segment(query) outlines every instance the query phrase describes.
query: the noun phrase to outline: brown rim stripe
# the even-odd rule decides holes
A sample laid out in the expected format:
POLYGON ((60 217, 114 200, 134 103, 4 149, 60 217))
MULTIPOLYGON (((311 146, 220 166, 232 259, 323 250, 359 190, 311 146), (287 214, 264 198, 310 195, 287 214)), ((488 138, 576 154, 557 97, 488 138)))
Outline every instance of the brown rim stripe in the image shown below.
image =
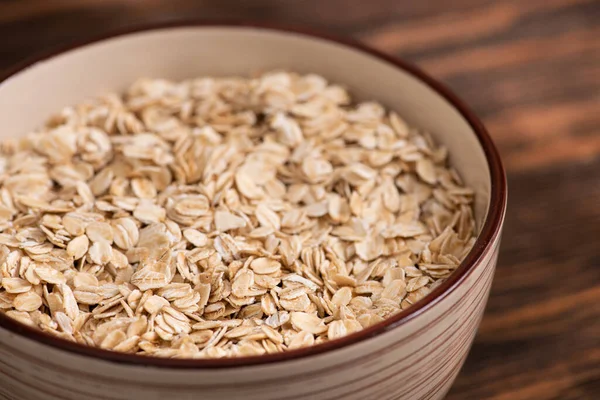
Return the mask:
MULTIPOLYGON (((458 349, 451 353, 451 357, 447 358, 445 353, 440 356, 441 360, 446 360, 445 365, 453 359, 454 355, 458 354, 465 344, 470 345, 470 339, 464 342, 462 340, 470 335, 474 336, 473 328, 479 324, 481 315, 483 314, 483 309, 479 309, 481 304, 485 298, 488 286, 492 280, 492 276, 489 276, 485 285, 479 292, 475 300, 470 303, 469 308, 475 304, 466 319, 470 321, 467 325, 458 325, 450 335, 451 339, 445 348, 451 349, 455 347, 457 343, 461 343, 458 349), (475 319, 471 319, 475 313, 479 314, 475 319)), ((439 350, 439 348, 433 348, 418 359, 411 363, 410 367, 405 367, 384 376, 376 381, 346 393, 344 395, 360 393, 364 391, 368 391, 374 387, 380 388, 382 383, 387 381, 394 376, 410 368, 414 367, 422 361, 427 359, 430 355, 439 350)), ((428 375, 418 383, 415 387, 405 388, 406 393, 410 393, 410 391, 417 387, 432 376, 435 376, 435 372, 428 375)), ((408 380, 414 376, 421 375, 422 371, 418 370, 404 379, 408 380)), ((374 373, 353 381, 353 383, 359 380, 363 380, 376 374, 374 373)), ((343 396, 329 399, 332 400, 343 399, 343 396)), ((390 387, 385 387, 383 392, 387 391, 390 387)), ((428 342, 426 346, 432 345, 432 342, 428 342)), ((386 371, 392 368, 385 368, 386 371)), ((439 367, 436 372, 440 369, 439 367)))
MULTIPOLYGON (((311 378, 316 375, 320 375, 324 372, 328 372, 333 370, 338 371, 352 367, 353 362, 359 362, 378 358, 382 353, 386 353, 398 347, 422 333, 438 322, 442 319, 447 317, 453 313, 457 313, 460 305, 467 301, 468 296, 478 285, 481 280, 485 278, 487 268, 495 266, 495 258, 498 252, 498 246, 496 246, 489 263, 486 264, 485 269, 463 296, 462 295, 449 311, 439 316, 410 336, 393 343, 389 346, 379 352, 371 353, 365 357, 359 357, 341 364, 308 373, 300 374, 293 377, 311 378)), ((114 384, 117 382, 121 382, 125 385, 136 382, 126 380, 109 378, 88 373, 84 371, 78 371, 78 375, 82 375, 94 380, 99 380, 107 383, 114 384)), ((28 358, 33 363, 38 363, 42 364, 47 360, 41 360, 12 348, 6 347, 0 342, 0 347, 17 354, 24 358, 28 358)), ((278 379, 268 379, 258 382, 254 381, 250 382, 237 383, 235 387, 253 387, 257 384, 278 382, 278 379)), ((216 388, 228 387, 228 384, 211 385, 186 385, 186 387, 191 388, 209 389, 216 388)), ((181 388, 182 385, 168 384, 156 384, 144 383, 145 386, 160 388, 181 388)), ((71 370, 62 366, 57 364, 53 364, 52 368, 69 374, 71 370)), ((417 353, 418 350, 410 354, 417 353)))
MULTIPOLYGON (((494 260, 495 254, 494 254, 487 265, 485 269, 478 278, 468 290, 459 300, 451 310, 455 310, 461 308, 457 306, 459 306, 468 299, 469 295, 478 285, 481 279, 483 279, 487 276, 487 280, 486 285, 490 285, 489 284, 494 274, 489 274, 490 266, 493 271, 493 267, 495 264, 494 260)), ((3 346, 0 342, 0 348, 5 348, 7 351, 20 354, 22 357, 27 358, 34 363, 40 363, 40 360, 34 357, 20 352, 12 348, 3 346)), ((380 356, 383 352, 388 352, 392 349, 398 347, 398 345, 404 343, 406 338, 397 342, 396 342, 389 347, 382 351, 377 353, 370 354, 368 358, 376 358, 380 356)), ((106 383, 110 383, 114 384, 115 380, 113 379, 101 377, 94 375, 89 374, 82 371, 78 371, 78 373, 83 374, 94 380, 98 380, 98 378, 106 383)), ((147 386, 162 388, 164 387, 181 388, 181 385, 152 385, 144 384, 147 386)), ((72 371, 59 365, 55 365, 54 368, 66 373, 71 373, 72 371)), ((201 388, 208 388, 206 387, 215 388, 213 387, 220 388, 226 386, 226 385, 213 385, 209 386, 201 386, 201 388)), ((418 352, 420 349, 416 350, 408 356, 399 361, 405 360, 405 359, 418 352)), ((137 382, 125 381, 120 380, 121 382, 128 383, 135 383, 137 382)), ((428 324, 425 328, 419 331, 419 332, 427 328, 433 324, 428 324)), ((243 386, 245 384, 236 384, 236 387, 243 386)), ((442 314, 442 317, 447 316, 451 313, 442 314)), ((420 362, 423 358, 416 360, 416 362, 420 362)), ((469 306, 469 308, 474 302, 473 300, 469 306)), ((303 396, 311 394, 309 393, 301 395, 303 396)), ((481 290, 478 294, 478 298, 480 296, 481 290)), ((444 334, 442 332, 438 337, 444 334)), ((252 381, 252 385, 256 384, 252 381)), ((449 328, 443 332, 446 332, 449 328)), ((199 387, 197 386, 191 386, 194 387, 199 387)), ((375 373, 369 375, 374 375, 375 373)), ((52 383, 55 385, 57 383, 52 383)), ((431 343, 430 341, 428 345, 431 343)))
POLYGON ((108 39, 130 34, 167 29, 211 27, 257 29, 298 35, 333 43, 364 53, 389 64, 408 73, 431 88, 450 103, 463 117, 469 123, 481 145, 490 169, 491 188, 490 205, 481 231, 472 250, 450 278, 415 305, 380 323, 342 338, 309 347, 269 355, 207 360, 171 359, 141 356, 119 353, 82 345, 64 340, 15 321, 0 312, 0 327, 39 342, 81 355, 121 363, 170 368, 229 368, 290 360, 317 354, 350 345, 393 329, 425 312, 442 300, 468 277, 485 256, 489 254, 491 246, 497 238, 505 214, 507 194, 505 174, 497 150, 483 125, 470 109, 444 85, 433 79, 416 67, 387 54, 378 51, 350 39, 341 39, 325 34, 316 34, 302 29, 284 28, 273 25, 240 22, 208 23, 201 21, 188 21, 145 26, 124 30, 92 40, 86 40, 56 52, 49 53, 16 67, 0 79, 0 83, 29 66, 61 53, 108 39))
MULTIPOLYGON (((374 376, 392 369, 395 365, 404 361, 421 351, 425 347, 430 346, 446 335, 446 333, 456 326, 452 325, 442 331, 434 338, 423 346, 414 350, 408 355, 399 360, 395 360, 391 363, 357 379, 353 380, 352 383, 367 379, 374 376)), ((465 319, 470 320, 477 308, 485 297, 487 289, 493 278, 493 274, 488 274, 486 284, 478 293, 476 297, 466 308, 469 309, 473 308, 465 319), (473 307, 476 302, 477 304, 473 307)), ((348 383, 342 383, 337 385, 328 387, 324 390, 317 391, 301 394, 297 396, 286 397, 287 400, 301 399, 314 394, 330 391, 342 386, 346 386, 348 383)), ((410 366, 395 371, 386 377, 386 379, 413 367, 434 352, 437 349, 432 349, 419 358, 413 361, 410 366)), ((468 297, 469 291, 455 305, 456 309, 468 297)), ((451 337, 464 326, 458 326, 450 335, 451 337)), ((479 319, 475 323, 471 323, 469 327, 479 324, 479 319)), ((391 346, 385 349, 386 353, 393 349, 391 346)), ((384 351, 376 353, 378 356, 384 351)), ((472 286, 476 287, 478 282, 472 286)), ((483 272, 482 277, 486 274, 483 272)), ((380 380, 375 383, 380 383, 380 380)))

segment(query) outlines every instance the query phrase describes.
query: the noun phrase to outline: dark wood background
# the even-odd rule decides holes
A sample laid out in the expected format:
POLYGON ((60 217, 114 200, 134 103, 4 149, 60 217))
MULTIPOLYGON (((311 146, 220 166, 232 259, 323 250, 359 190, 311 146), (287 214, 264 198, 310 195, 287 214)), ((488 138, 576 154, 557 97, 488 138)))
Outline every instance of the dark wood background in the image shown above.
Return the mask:
POLYGON ((64 43, 130 25, 191 17, 211 19, 231 18, 306 26, 340 35, 355 37, 373 46, 416 63, 454 89, 481 116, 500 149, 509 176, 509 205, 499 265, 486 314, 470 356, 450 393, 448 399, 541 400, 600 399, 600 0, 428 0, 410 1, 388 0, 257 0, 247 1, 137 0, 0 0, 0 71, 36 53, 64 43))

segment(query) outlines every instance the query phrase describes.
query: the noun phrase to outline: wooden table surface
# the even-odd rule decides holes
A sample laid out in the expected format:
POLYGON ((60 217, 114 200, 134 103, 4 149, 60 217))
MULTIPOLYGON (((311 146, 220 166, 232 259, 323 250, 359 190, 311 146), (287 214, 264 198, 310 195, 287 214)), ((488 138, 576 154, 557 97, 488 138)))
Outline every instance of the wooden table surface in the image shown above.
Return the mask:
POLYGON ((412 1, 382 0, 254 0, 250 1, 134 0, 0 0, 0 71, 25 58, 57 45, 129 25, 191 17, 213 19, 234 18, 306 26, 340 35, 355 37, 377 48, 412 61, 454 89, 480 115, 500 149, 509 177, 509 205, 499 264, 488 307, 472 351, 447 399, 544 400, 600 399, 600 0, 428 0, 412 1))

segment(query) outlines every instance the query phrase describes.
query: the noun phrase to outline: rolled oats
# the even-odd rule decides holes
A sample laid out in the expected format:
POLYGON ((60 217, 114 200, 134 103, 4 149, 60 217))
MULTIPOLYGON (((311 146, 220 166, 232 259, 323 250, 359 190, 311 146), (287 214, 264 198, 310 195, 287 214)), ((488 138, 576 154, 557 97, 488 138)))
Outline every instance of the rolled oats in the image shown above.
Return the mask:
POLYGON ((446 148, 436 146, 429 134, 412 128, 398 115, 373 102, 352 103, 347 91, 318 76, 272 71, 253 78, 203 78, 177 82, 158 79, 139 79, 122 95, 110 95, 60 112, 42 129, 20 140, 7 141, 0 154, 3 176, 0 181, 0 309, 14 319, 69 340, 114 351, 165 357, 211 358, 256 355, 284 351, 341 337, 380 322, 417 302, 451 275, 474 244, 473 193, 448 164, 446 148))

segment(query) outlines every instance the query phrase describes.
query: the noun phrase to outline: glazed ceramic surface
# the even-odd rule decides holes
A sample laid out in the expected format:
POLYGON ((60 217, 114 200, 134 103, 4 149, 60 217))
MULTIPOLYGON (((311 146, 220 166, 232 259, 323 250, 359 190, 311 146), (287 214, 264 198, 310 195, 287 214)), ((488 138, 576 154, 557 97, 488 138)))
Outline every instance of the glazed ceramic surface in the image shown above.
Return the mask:
POLYGON ((281 68, 303 72, 314 72, 347 86, 355 97, 361 100, 376 100, 399 113, 412 125, 424 128, 449 149, 451 161, 469 186, 476 190, 475 212, 480 237, 472 251, 453 277, 418 304, 390 319, 356 334, 318 346, 270 356, 220 360, 167 360, 120 354, 85 347, 50 337, 0 315, 0 398, 23 400, 64 399, 75 400, 242 399, 246 400, 371 399, 441 399, 449 389, 467 355, 485 307, 494 272, 506 202, 506 183, 498 155, 485 130, 454 95, 412 67, 363 47, 300 33, 253 26, 215 26, 188 25, 163 27, 120 35, 78 47, 30 65, 0 83, 0 138, 18 137, 40 125, 48 115, 63 107, 109 91, 119 91, 139 77, 182 79, 206 75, 247 75, 252 72, 281 68))

